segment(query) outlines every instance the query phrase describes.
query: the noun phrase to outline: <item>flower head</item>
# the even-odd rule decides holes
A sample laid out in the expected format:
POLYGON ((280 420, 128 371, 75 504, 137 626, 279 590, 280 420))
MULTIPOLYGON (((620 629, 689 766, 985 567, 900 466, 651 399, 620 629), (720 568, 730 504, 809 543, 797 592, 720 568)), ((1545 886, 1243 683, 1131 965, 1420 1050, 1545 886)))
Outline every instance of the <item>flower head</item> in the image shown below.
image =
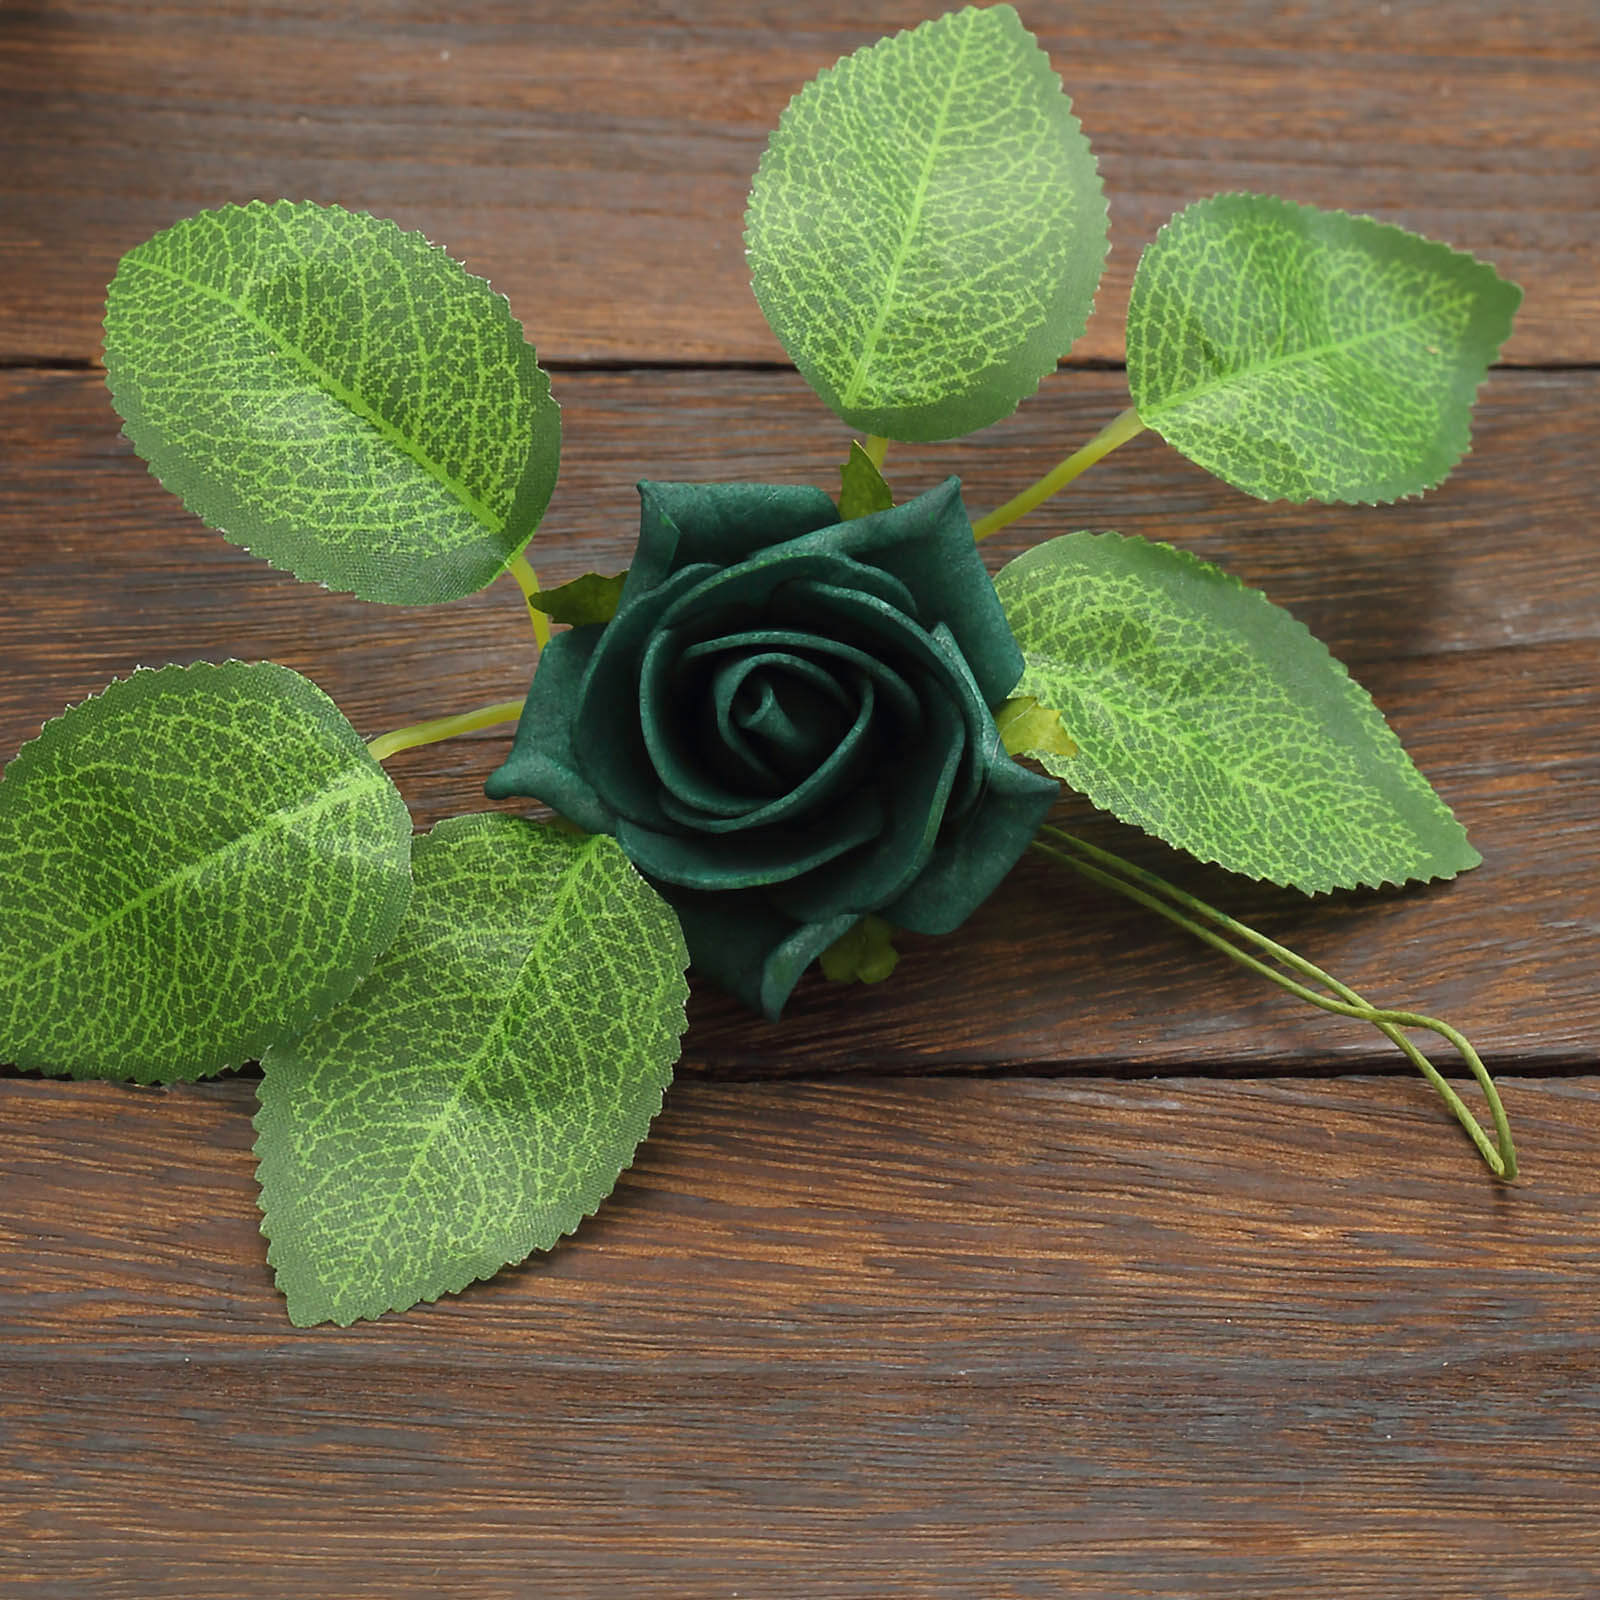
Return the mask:
POLYGON ((945 933, 960 925, 1013 865, 1048 810, 1057 785, 1009 759, 991 715, 1020 677, 1023 665, 952 479, 905 505, 846 522, 819 489, 740 484, 643 483, 639 548, 613 620, 559 634, 543 652, 509 758, 485 786, 492 797, 536 796, 587 829, 611 835, 678 910, 694 965, 774 1019, 809 963, 871 912, 916 933, 945 933))

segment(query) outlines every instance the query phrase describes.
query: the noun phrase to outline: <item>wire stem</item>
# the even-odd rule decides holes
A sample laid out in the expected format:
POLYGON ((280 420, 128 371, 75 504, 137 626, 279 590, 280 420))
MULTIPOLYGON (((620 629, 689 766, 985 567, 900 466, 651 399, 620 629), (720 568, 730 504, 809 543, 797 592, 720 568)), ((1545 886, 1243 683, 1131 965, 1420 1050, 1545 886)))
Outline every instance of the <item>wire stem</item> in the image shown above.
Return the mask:
POLYGON ((876 469, 882 470, 885 461, 889 441, 885 436, 868 435, 862 447, 876 469))
POLYGON ((1024 516, 1048 498, 1064 488, 1106 455, 1141 432, 1145 426, 1134 407, 1128 407, 1086 444, 1064 460, 1030 487, 974 525, 974 537, 980 541, 1024 516))
POLYGON ((382 762, 403 751, 445 740, 484 728, 517 720, 523 707, 523 700, 508 700, 485 706, 472 711, 430 720, 387 733, 369 742, 367 748, 376 761, 382 762))
POLYGON ((1152 910, 1242 966, 1253 971, 1306 1002, 1331 1013, 1369 1022, 1399 1047, 1443 1099, 1495 1176, 1509 1182, 1517 1176, 1517 1161, 1509 1123, 1495 1084, 1472 1044, 1451 1024, 1412 1012, 1377 1009, 1351 988, 1299 955, 1150 872, 1049 825, 1041 831, 1054 842, 1035 841, 1033 849, 1094 882, 1152 910), (1402 1029, 1432 1031, 1458 1051, 1484 1094, 1496 1130, 1492 1140, 1457 1092, 1402 1029), (1324 986, 1335 998, 1318 993, 1239 948, 1239 943, 1250 944, 1289 970, 1324 986))
POLYGON ((536 603, 540 593, 539 581, 535 572, 525 557, 520 553, 506 563, 507 569, 518 583, 528 607, 537 646, 542 650, 550 642, 551 634, 549 619, 536 603))

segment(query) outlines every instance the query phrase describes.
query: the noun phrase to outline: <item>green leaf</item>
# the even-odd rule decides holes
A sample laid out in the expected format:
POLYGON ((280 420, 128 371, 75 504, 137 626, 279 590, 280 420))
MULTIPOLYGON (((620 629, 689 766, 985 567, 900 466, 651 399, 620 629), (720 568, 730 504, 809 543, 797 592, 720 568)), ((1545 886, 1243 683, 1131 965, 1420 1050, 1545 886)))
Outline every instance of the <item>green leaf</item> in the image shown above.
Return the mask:
POLYGON ((840 467, 841 487, 838 503, 841 521, 848 521, 892 508, 894 503, 892 493, 879 468, 859 442, 852 439, 848 458, 840 467))
POLYGON ((388 604, 423 604, 456 598, 487 585, 528 541, 544 512, 559 468, 560 422, 547 380, 504 299, 417 233, 339 208, 281 201, 204 212, 164 231, 125 255, 107 294, 105 359, 112 396, 130 439, 162 483, 226 537, 300 577, 388 604))
POLYGON ((772 135, 754 181, 747 216, 747 247, 756 297, 772 328, 805 378, 839 417, 865 432, 903 440, 939 440, 973 431, 1011 413, 1083 332, 1107 251, 1107 211, 1093 156, 1047 57, 1007 5, 957 11, 860 50, 819 75, 794 98, 772 135))
POLYGON ((1462 829, 1413 765, 1364 690, 1298 620, 1221 571, 1169 546, 1113 534, 1074 533, 1035 547, 1002 570, 995 583, 1027 663, 1018 689, 1060 709, 1081 748, 1070 762, 1040 752, 1043 765, 1105 809, 1184 850, 1237 872, 1313 892, 1451 876, 1480 862, 1462 829))
POLYGON ((615 575, 587 574, 551 590, 536 592, 528 597, 529 603, 553 621, 574 626, 609 622, 615 614, 628 574, 624 573, 615 575))
POLYGON ((832 981, 874 984, 886 980, 897 967, 899 956, 892 942, 896 928, 883 918, 869 913, 821 954, 820 963, 825 976, 832 981))
POLYGON ((852 440, 848 457, 840 468, 841 487, 838 502, 841 521, 847 521, 894 508, 893 494, 880 469, 859 441, 852 440))
POLYGON ((238 1065, 345 1000, 396 932, 409 899, 410 819, 398 792, 335 706, 316 686, 283 666, 234 662, 138 671, 52 721, 13 760, 0 783, 0 1059, 48 1073, 149 1082, 188 1080, 238 1065))
POLYGON ((295 1323, 350 1322, 459 1290, 569 1233, 609 1192, 661 1105, 685 1024, 685 950, 675 916, 607 836, 580 836, 497 813, 443 821, 415 845, 415 898, 402 932, 349 1003, 297 1040, 278 1045, 265 1056, 256 1150, 269 1255, 295 1323))
POLYGON ((1078 753, 1078 745, 1067 733, 1058 712, 1046 708, 1031 696, 1023 695, 1008 699, 993 715, 1005 749, 1010 755, 1039 756, 1046 754, 1070 758, 1078 753))
POLYGON ((1170 220, 1143 254, 1136 273, 1127 322, 1127 359, 1130 387, 1140 419, 1198 465, 1256 498, 1372 503, 1421 492, 1440 482, 1468 449, 1470 411, 1478 387, 1508 334, 1522 291, 1473 258, 1396 227, 1264 196, 1228 194, 1194 204, 1170 220))

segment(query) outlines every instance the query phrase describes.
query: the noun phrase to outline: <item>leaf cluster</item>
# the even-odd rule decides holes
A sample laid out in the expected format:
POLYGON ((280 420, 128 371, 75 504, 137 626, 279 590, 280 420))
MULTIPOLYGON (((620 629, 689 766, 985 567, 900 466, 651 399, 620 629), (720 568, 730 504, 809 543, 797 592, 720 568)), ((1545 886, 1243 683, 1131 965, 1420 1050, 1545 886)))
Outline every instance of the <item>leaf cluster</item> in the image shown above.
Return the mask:
MULTIPOLYGON (((684 1026, 684 944, 673 914, 609 839, 496 814, 454 818, 414 841, 404 803, 371 751, 320 689, 284 667, 233 662, 137 672, 45 726, 0 780, 0 1057, 46 1072, 150 1082, 192 1079, 260 1058, 262 1226, 294 1321, 349 1321, 454 1291, 556 1241, 603 1199, 659 1109, 684 1026)), ((105 364, 127 436, 163 483, 223 535, 303 579, 396 606, 449 601, 514 572, 540 629, 608 622, 624 579, 591 574, 545 591, 523 557, 556 485, 562 429, 548 379, 505 301, 421 236, 337 207, 283 201, 223 207, 180 222, 127 253, 107 294, 105 364)), ((859 441, 840 471, 844 519, 890 508, 884 443, 950 439, 1003 419, 1053 371, 1086 327, 1108 248, 1108 212, 1093 152, 1049 59, 1008 5, 959 10, 856 52, 801 89, 773 132, 752 185, 745 237, 756 299, 796 366, 859 441)), ((1450 877, 1479 858, 1365 693, 1304 628, 1266 598, 1175 548, 1111 534, 1069 533, 1023 554, 996 581, 1027 670, 995 720, 1002 739, 1099 805, 1201 859, 1310 892, 1450 877)), ((1021 498, 1026 509, 1143 427, 1246 494, 1303 501, 1387 501, 1435 486, 1467 449, 1471 402, 1508 331, 1520 293, 1477 260, 1389 225, 1264 196, 1200 199, 1163 227, 1139 260, 1126 327, 1131 412, 1021 498)), ((893 929, 869 916, 821 957, 829 977, 878 982, 894 969, 893 929)), ((471 713, 387 738, 382 753, 490 720, 471 713)))
MULTIPOLYGON (((847 424, 896 440, 951 438, 1009 413, 1083 333, 1107 250, 1107 214, 1090 145, 1043 53, 1008 5, 956 12, 862 50, 801 89, 774 132, 752 188, 746 234, 756 296, 775 333, 820 396, 847 424)), ((1364 692, 1298 622, 1221 572, 1161 544, 1078 532, 1033 549, 1001 572, 997 585, 1028 665, 1017 692, 1056 714, 1055 725, 1015 722, 1006 742, 1100 805, 1179 848, 1244 874, 1312 891, 1452 876, 1480 859, 1364 692)), ((1521 293, 1480 261, 1391 225, 1264 196, 1227 193, 1190 205, 1164 227, 1139 259, 1127 319, 1127 369, 1133 407, 1092 444, 980 527, 986 533, 1028 510, 1117 443, 1148 427, 1206 470, 1259 499, 1387 501, 1434 487, 1467 450, 1470 405, 1509 329, 1521 293)), ((878 470, 858 444, 844 470, 845 506, 878 470)))

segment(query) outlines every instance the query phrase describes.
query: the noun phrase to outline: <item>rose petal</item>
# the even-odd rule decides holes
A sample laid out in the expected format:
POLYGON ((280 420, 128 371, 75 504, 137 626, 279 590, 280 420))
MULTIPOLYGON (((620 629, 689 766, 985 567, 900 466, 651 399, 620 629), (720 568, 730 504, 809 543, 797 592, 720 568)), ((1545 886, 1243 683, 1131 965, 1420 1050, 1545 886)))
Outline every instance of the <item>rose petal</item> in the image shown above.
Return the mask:
POLYGON ((775 610, 785 587, 798 582, 828 583, 842 589, 872 595, 902 615, 916 622, 918 611, 915 595, 897 577, 877 566, 855 560, 831 546, 841 537, 838 528, 828 528, 776 549, 757 552, 736 567, 716 573, 691 592, 681 596, 661 619, 662 627, 684 627, 692 637, 711 639, 731 625, 746 626, 775 610))
MULTIPOLYGON (((631 605, 624 604, 602 633, 579 691, 576 719, 581 725, 592 719, 605 729, 604 736, 581 741, 573 750, 579 771, 606 805, 617 814, 648 826, 661 826, 665 821, 639 715, 639 681, 642 655, 661 616, 679 596, 705 579, 707 567, 686 567, 660 586, 631 605)), ((534 682, 544 671, 542 663, 534 682)))
POLYGON ((940 684, 929 684, 920 698, 925 720, 924 732, 895 758, 877 785, 888 817, 866 847, 831 865, 826 872, 795 876, 771 888, 770 897, 785 913, 802 922, 818 921, 846 910, 856 916, 875 911, 907 890, 930 856, 966 751, 966 730, 961 713, 940 684))
POLYGON ((954 832, 939 839, 924 869, 904 895, 882 909, 882 915, 896 925, 918 933, 941 934, 953 931, 992 893, 1033 838, 1059 792, 1059 784, 1014 762, 1003 752, 986 769, 987 782, 978 803, 954 832))
POLYGON ((1021 677, 1024 663, 975 541, 961 497, 959 479, 954 477, 901 506, 848 521, 830 531, 830 547, 886 571, 903 582, 915 597, 918 617, 928 629, 942 622, 951 630, 988 706, 1002 702, 1021 677))
MULTIPOLYGON (((715 659, 718 654, 792 651, 820 661, 837 661, 841 669, 870 677, 885 702, 885 708, 913 730, 919 724, 921 715, 918 697, 895 666, 883 658, 836 636, 839 630, 831 625, 829 635, 792 627, 750 629, 692 645, 682 652, 686 664, 715 659)), ((890 610, 895 633, 914 641, 920 631, 890 610)), ((916 656, 901 648, 896 654, 915 660, 916 656)))
MULTIPOLYGON (((741 658, 763 654, 801 654, 820 666, 836 663, 835 670, 872 683, 878 716, 892 719, 898 739, 914 738, 922 726, 922 708, 911 685, 883 660, 836 639, 790 629, 758 629, 703 641, 678 654, 675 636, 658 633, 646 655, 646 687, 642 695, 646 742, 661 782, 700 810, 720 816, 740 816, 750 810, 753 798, 717 784, 717 773, 705 770, 704 751, 691 749, 683 735, 681 698, 672 692, 669 663, 686 670, 703 663, 713 667, 719 657, 741 658)), ((895 627, 916 638, 915 624, 890 612, 895 627)), ((686 819, 659 794, 662 818, 686 819)), ((662 827, 662 823, 637 818, 648 826, 662 827)), ((712 736, 701 722, 701 736, 712 736)))
POLYGON ((976 799, 981 779, 976 753, 989 742, 999 743, 993 717, 951 631, 941 623, 926 632, 872 596, 819 583, 801 582, 784 590, 784 603, 803 615, 825 615, 834 631, 872 642, 893 655, 909 675, 913 667, 927 674, 932 683, 942 683, 964 719, 975 758, 963 767, 959 785, 949 802, 961 813, 976 799))
POLYGON ((846 797, 817 825, 772 828, 749 833, 711 835, 694 832, 664 832, 643 827, 624 819, 617 824, 616 838, 630 859, 646 874, 683 887, 707 890, 730 890, 783 884, 789 878, 812 872, 875 837, 884 827, 884 806, 877 793, 867 789, 846 797))
POLYGON ((876 698, 870 679, 862 681, 861 705, 854 723, 834 749, 808 778, 774 801, 738 816, 713 817, 680 802, 672 792, 662 795, 662 809, 678 823, 709 834, 749 830, 796 822, 826 807, 834 794, 848 794, 872 759, 882 759, 880 743, 872 736, 876 698))
POLYGON ((834 502, 818 488, 746 484, 700 484, 643 481, 638 486, 642 506, 639 542, 622 598, 622 606, 650 592, 686 565, 708 562, 722 568, 742 561, 757 550, 801 536, 840 520, 834 502))
MULTIPOLYGON (((590 832, 613 833, 617 819, 579 770, 574 750, 573 721, 579 706, 580 684, 605 628, 599 625, 577 627, 552 638, 541 654, 538 669, 520 717, 511 750, 505 762, 485 781, 485 792, 494 799, 522 796, 537 797, 590 832)), ((609 730, 590 733, 589 739, 609 737, 609 730)))
POLYGON ((853 927, 858 919, 850 915, 843 915, 819 922, 801 925, 786 939, 768 950, 762 965, 759 1008, 769 1021, 779 1021, 784 1006, 800 979, 820 955, 853 927))
POLYGON ((674 815, 670 802, 675 796, 701 814, 738 817, 786 791, 785 781, 736 730, 717 728, 712 668, 683 662, 684 639, 674 630, 658 632, 647 647, 641 667, 639 693, 640 718, 646 749, 665 791, 660 800, 665 814, 674 815))
POLYGON ((854 721, 859 694, 848 694, 823 665, 791 652, 727 646, 720 640, 685 652, 676 631, 658 632, 645 652, 639 694, 641 722, 647 750, 665 791, 661 806, 668 815, 679 815, 670 802, 674 796, 697 813, 737 818, 786 795, 797 778, 824 762, 854 721), (764 752, 735 721, 732 705, 746 674, 763 662, 788 662, 790 671, 808 679, 815 690, 833 701, 839 712, 837 730, 818 747, 809 763, 791 759, 787 775, 773 764, 783 751, 769 748, 764 752), (718 654, 728 657, 719 669, 718 654))
POLYGON ((663 885, 663 891, 678 912, 695 974, 716 982, 749 1007, 777 1022, 792 990, 811 963, 855 925, 856 917, 844 915, 809 924, 796 923, 774 908, 760 890, 704 894, 663 885))
POLYGON ((775 651, 743 655, 715 669, 711 692, 717 715, 717 730, 721 740, 748 746, 753 738, 771 751, 771 760, 797 778, 810 772, 836 748, 857 718, 858 696, 848 694, 836 679, 817 663, 792 652, 775 651))

